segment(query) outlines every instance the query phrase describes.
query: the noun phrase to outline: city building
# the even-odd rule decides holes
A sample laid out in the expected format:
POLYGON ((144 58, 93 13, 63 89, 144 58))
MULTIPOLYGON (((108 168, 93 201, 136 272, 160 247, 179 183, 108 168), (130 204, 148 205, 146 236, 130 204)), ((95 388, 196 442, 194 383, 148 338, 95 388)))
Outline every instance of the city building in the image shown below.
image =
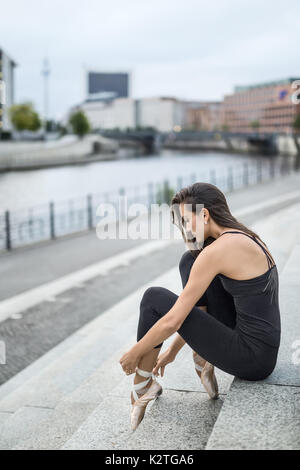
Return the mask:
POLYGON ((14 90, 15 86, 14 81, 14 69, 17 64, 6 54, 4 50, 0 46, 0 113, 0 136, 7 132, 9 134, 12 130, 12 125, 10 121, 9 116, 8 110, 10 106, 14 103, 14 90))
POLYGON ((128 98, 131 94, 131 72, 107 71, 97 71, 85 70, 85 84, 84 101, 110 101, 119 98, 128 98))
POLYGON ((149 97, 137 100, 137 105, 136 103, 137 111, 136 113, 137 117, 137 125, 144 127, 152 127, 161 132, 177 131, 181 130, 184 124, 185 116, 185 109, 184 102, 173 97, 149 97))
POLYGON ((202 131, 210 131, 219 130, 222 124, 221 117, 221 102, 188 101, 185 104, 185 129, 189 130, 202 131))
POLYGON ((136 125, 135 110, 135 101, 131 98, 119 98, 117 99, 107 101, 97 100, 86 101, 80 104, 71 110, 73 112, 80 109, 84 112, 88 119, 93 130, 94 129, 110 129, 114 128, 125 129, 129 127, 133 129, 136 125))
POLYGON ((262 132, 272 133, 276 132, 281 133, 289 133, 293 131, 293 123, 296 115, 300 113, 299 106, 292 101, 292 97, 295 93, 295 88, 291 87, 296 78, 287 78, 287 79, 258 84, 247 86, 236 86, 233 94, 225 96, 222 106, 221 118, 223 128, 233 132, 262 132))
POLYGON ((93 100, 85 101, 73 107, 66 117, 66 122, 72 113, 78 110, 82 110, 86 115, 93 129, 107 129, 118 128, 122 130, 129 128, 133 129, 139 127, 152 127, 161 132, 165 132, 181 130, 184 124, 185 118, 185 103, 172 97, 154 97, 135 99, 129 98, 119 98, 107 101, 103 100, 93 100))

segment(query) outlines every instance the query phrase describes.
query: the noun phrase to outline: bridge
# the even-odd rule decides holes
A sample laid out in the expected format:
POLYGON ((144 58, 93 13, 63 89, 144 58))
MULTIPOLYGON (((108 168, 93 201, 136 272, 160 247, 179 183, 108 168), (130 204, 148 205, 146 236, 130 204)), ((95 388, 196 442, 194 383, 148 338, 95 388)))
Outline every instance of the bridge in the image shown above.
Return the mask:
POLYGON ((101 130, 100 135, 113 139, 119 142, 130 141, 140 143, 144 148, 146 153, 158 153, 162 146, 169 148, 186 149, 213 149, 233 151, 237 150, 240 151, 246 146, 248 150, 270 155, 277 153, 277 149, 276 140, 279 134, 277 133, 261 133, 257 132, 247 133, 242 133, 222 131, 190 131, 186 130, 179 132, 161 132, 153 130, 145 131, 133 130, 125 131, 101 130))
POLYGON ((138 143, 143 147, 145 152, 150 154, 155 153, 159 153, 161 146, 162 142, 163 134, 154 130, 144 131, 135 130, 130 131, 106 130, 102 130, 98 132, 104 137, 112 139, 117 141, 121 143, 127 141, 138 143))

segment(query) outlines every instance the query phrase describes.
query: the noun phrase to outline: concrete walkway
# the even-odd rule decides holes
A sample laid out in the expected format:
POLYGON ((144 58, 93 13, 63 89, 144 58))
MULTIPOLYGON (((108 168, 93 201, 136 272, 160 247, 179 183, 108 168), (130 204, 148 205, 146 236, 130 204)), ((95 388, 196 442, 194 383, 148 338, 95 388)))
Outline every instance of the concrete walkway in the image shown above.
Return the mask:
POLYGON ((55 141, 39 142, 0 142, 0 172, 41 168, 64 165, 89 163, 95 161, 113 160, 117 158, 116 153, 118 150, 118 144, 112 140, 96 135, 88 135, 81 139, 73 135, 68 135, 55 141), (102 149, 97 153, 93 154, 93 145, 95 141, 102 149))

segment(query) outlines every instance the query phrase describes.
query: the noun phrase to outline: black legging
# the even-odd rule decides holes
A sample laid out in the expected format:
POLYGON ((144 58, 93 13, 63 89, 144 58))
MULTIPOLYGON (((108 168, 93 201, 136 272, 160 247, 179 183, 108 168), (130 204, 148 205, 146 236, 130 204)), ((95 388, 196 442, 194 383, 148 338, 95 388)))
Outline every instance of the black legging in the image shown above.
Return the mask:
MULTIPOLYGON (((260 380, 265 378, 271 373, 275 366, 277 357, 277 350, 263 343, 259 344, 259 348, 254 348, 234 329, 236 321, 236 312, 233 297, 223 288, 218 274, 212 281, 203 295, 198 301, 188 315, 177 332, 193 350, 206 360, 220 369, 228 373, 246 380, 260 380), (208 313, 199 307, 207 306, 208 313)), ((137 331, 137 342, 141 339, 156 322, 171 309, 179 296, 164 287, 155 286, 147 288, 144 293, 140 305, 140 313, 137 331)), ((183 253, 179 265, 183 289, 187 282, 191 268, 195 259, 189 250, 183 253)), ((163 343, 154 347, 160 348, 163 343)))

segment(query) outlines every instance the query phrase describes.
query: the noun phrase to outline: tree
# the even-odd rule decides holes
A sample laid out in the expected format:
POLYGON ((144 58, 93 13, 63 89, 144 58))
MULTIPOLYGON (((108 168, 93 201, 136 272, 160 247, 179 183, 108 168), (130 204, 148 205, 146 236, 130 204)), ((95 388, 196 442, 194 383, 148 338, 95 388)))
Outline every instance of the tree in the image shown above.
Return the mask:
POLYGON ((81 138, 91 130, 91 127, 88 119, 83 111, 78 111, 74 113, 70 116, 69 122, 72 127, 73 131, 73 132, 81 138))
POLYGON ((253 130, 258 130, 260 126, 260 122, 258 120, 254 120, 253 122, 252 120, 250 124, 253 130))
POLYGON ((293 133, 293 137, 297 152, 295 160, 295 168, 297 171, 300 167, 300 146, 298 141, 300 130, 300 114, 297 114, 294 120, 293 125, 294 132, 293 133))
POLYGON ((10 118, 14 127, 18 131, 22 131, 26 130, 35 131, 39 130, 42 124, 40 118, 38 114, 34 109, 32 103, 28 102, 29 103, 16 104, 11 106, 9 109, 10 118))
POLYGON ((300 132, 300 114, 297 114, 294 120, 293 124, 293 128, 294 128, 296 132, 300 132))
POLYGON ((227 123, 223 123, 221 127, 221 130, 225 132, 228 132, 230 129, 229 125, 227 123))
POLYGON ((57 127, 57 131, 61 137, 67 134, 67 130, 66 126, 65 126, 60 123, 58 123, 57 127))

